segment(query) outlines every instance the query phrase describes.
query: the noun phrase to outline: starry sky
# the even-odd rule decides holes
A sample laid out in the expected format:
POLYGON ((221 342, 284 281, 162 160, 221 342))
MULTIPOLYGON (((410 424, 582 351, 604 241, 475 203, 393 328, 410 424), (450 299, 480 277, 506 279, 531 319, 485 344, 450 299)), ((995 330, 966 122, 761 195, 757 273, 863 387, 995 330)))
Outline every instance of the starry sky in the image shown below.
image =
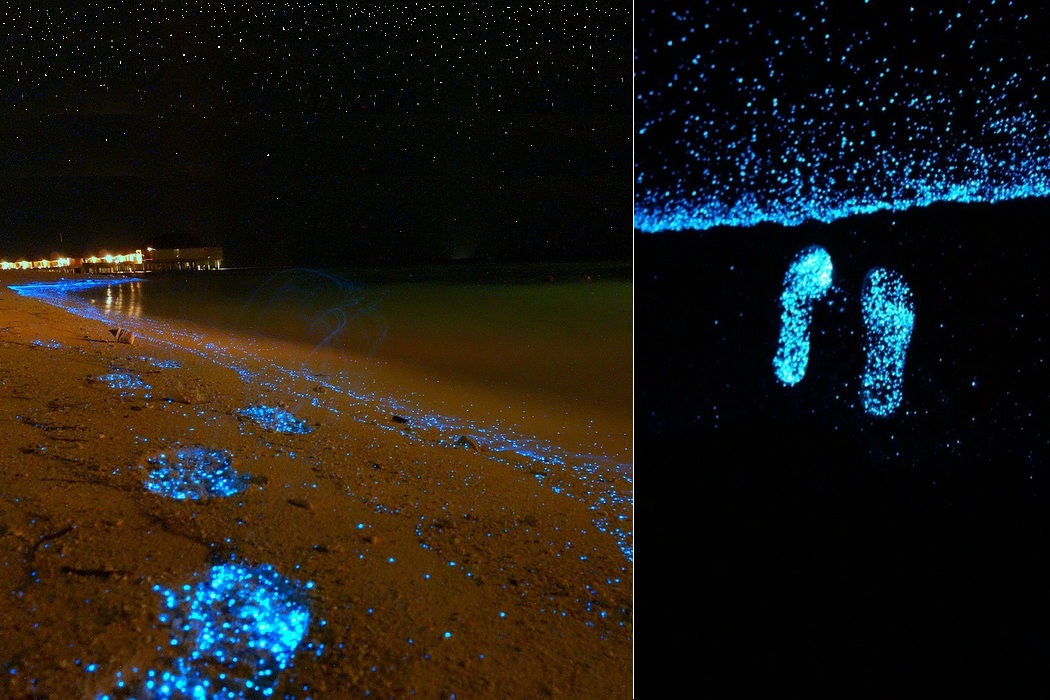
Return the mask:
POLYGON ((512 7, 473 3, 408 3, 361 8, 348 3, 155 3, 120 6, 90 2, 67 7, 14 5, 0 9, 2 122, 0 128, 0 255, 74 254, 170 241, 191 241, 223 246, 231 265, 331 263, 389 263, 464 260, 548 261, 630 259, 631 17, 628 5, 537 3, 512 7))

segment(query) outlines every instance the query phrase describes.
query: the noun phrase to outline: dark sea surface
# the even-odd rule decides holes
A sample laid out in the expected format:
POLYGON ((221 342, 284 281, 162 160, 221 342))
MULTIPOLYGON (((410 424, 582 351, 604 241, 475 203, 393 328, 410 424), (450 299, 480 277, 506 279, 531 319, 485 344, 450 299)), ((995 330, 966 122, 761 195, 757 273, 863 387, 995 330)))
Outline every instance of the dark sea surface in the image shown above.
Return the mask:
MULTIPOLYGON (((632 283, 630 263, 546 265, 458 265, 372 269, 231 269, 218 271, 147 273, 130 282, 77 292, 106 314, 176 320, 290 341, 332 355, 397 364, 430 377, 456 381, 538 403, 546 401, 573 406, 580 416, 607 416, 618 425, 630 425, 632 410, 632 283)), ((620 452, 630 443, 630 435, 623 436, 620 452)))

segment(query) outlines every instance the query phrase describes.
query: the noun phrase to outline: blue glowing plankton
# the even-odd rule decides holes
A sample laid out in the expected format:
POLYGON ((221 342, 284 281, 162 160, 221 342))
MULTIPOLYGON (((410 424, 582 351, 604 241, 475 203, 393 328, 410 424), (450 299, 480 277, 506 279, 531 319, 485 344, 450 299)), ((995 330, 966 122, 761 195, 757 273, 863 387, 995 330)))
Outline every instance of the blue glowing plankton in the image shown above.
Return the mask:
POLYGON ((305 421, 298 419, 291 413, 281 408, 260 405, 241 410, 239 414, 253 420, 266 429, 281 433, 308 434, 313 430, 305 421))
POLYGON ((148 491, 179 500, 197 500, 226 497, 245 491, 250 481, 250 476, 238 473, 231 465, 230 455, 226 451, 194 447, 168 450, 147 460, 154 467, 146 479, 145 486, 148 491))
MULTIPOLYGON (((164 611, 158 619, 172 628, 171 653, 180 653, 166 670, 148 670, 135 697, 158 698, 272 698, 281 672, 290 666, 309 626, 310 616, 306 592, 314 585, 286 579, 270 565, 247 567, 229 563, 212 567, 197 584, 170 590, 155 584, 154 590, 164 598, 164 611)), ((127 681, 118 681, 116 692, 103 698, 124 697, 130 690, 127 681)))
POLYGON ((107 383, 111 388, 123 390, 121 395, 127 395, 128 392, 136 390, 149 390, 151 386, 138 377, 128 372, 113 372, 108 374, 99 376, 96 381, 107 383))
POLYGON ((787 3, 709 0, 659 3, 636 14, 637 58, 635 69, 635 228, 642 232, 755 226, 766 222, 792 226, 808 221, 826 222, 881 211, 901 211, 940 202, 994 202, 1050 195, 1050 132, 1045 127, 1050 109, 1042 5, 1022 2, 923 2, 890 11, 880 2, 843 3, 812 0, 787 3))
POLYGON ((910 289, 899 273, 881 268, 873 268, 867 274, 863 284, 861 298, 862 315, 866 331, 865 336, 866 362, 861 383, 861 396, 865 411, 871 415, 883 417, 891 415, 902 402, 902 387, 906 352, 911 338, 915 317, 910 289))
POLYGON ((813 304, 827 294, 832 282, 832 262, 830 256, 824 248, 814 245, 801 250, 793 259, 787 271, 780 300, 781 308, 781 328, 777 350, 773 363, 775 374, 780 381, 787 385, 795 385, 804 377, 808 363, 810 344, 810 326, 813 304))

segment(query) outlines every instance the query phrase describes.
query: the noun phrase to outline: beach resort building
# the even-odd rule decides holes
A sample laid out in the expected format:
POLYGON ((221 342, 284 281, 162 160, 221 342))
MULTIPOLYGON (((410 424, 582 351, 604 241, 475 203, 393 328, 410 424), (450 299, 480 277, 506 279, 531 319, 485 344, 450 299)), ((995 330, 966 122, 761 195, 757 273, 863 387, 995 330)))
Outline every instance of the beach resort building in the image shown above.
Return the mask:
POLYGON ((58 270, 76 273, 111 274, 175 270, 214 270, 221 269, 223 252, 221 247, 204 247, 155 249, 149 246, 145 251, 140 249, 132 253, 114 255, 110 254, 80 258, 61 257, 53 260, 37 260, 31 261, 23 259, 15 262, 0 261, 0 270, 58 270))
POLYGON ((143 271, 160 270, 215 270, 221 268, 223 252, 221 247, 193 247, 191 248, 173 248, 159 249, 147 248, 146 252, 143 257, 143 271))

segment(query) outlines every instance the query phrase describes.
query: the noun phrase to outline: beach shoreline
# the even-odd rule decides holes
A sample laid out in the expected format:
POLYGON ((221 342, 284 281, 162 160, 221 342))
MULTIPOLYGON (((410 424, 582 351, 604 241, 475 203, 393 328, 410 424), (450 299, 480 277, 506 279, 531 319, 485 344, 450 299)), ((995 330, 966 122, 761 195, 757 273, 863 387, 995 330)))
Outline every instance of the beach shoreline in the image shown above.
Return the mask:
POLYGON ((58 279, 53 273, 3 273, 0 287, 0 416, 7 424, 0 446, 0 530, 9 605, 5 606, 0 656, 9 660, 3 688, 8 697, 120 697, 147 682, 147 670, 180 669, 156 589, 194 585, 220 562, 273 567, 284 577, 309 584, 310 622, 293 662, 271 687, 275 697, 493 697, 629 698, 632 694, 633 584, 630 537, 633 469, 620 453, 607 465, 568 462, 556 452, 497 450, 485 435, 393 413, 386 406, 328 388, 316 373, 296 372, 274 381, 274 367, 297 364, 288 343, 242 348, 248 340, 151 327, 132 344, 116 343, 105 321, 77 316, 37 299, 17 295, 7 285, 58 279), (175 500, 143 487, 160 454, 193 448, 222 451, 248 487, 229 497, 175 500), (309 433, 276 433, 244 412, 265 397, 268 408, 291 411, 309 433), (102 379, 112 374, 139 381, 123 386, 102 379))
MULTIPOLYGON (((512 433, 515 437, 552 441, 559 449, 624 464, 631 462, 632 426, 629 337, 589 319, 585 328, 568 331, 548 317, 525 333, 519 326, 503 334, 494 319, 474 318, 477 307, 464 308, 464 301, 486 295, 485 288, 436 286, 427 293, 441 300, 442 322, 425 321, 397 309, 388 323, 385 311, 362 325, 381 325, 384 329, 372 343, 362 343, 359 335, 371 333, 348 324, 338 336, 324 338, 327 330, 299 328, 300 320, 288 318, 288 306, 282 312, 253 308, 253 322, 231 322, 220 313, 213 323, 201 322, 191 313, 143 313, 134 298, 153 297, 149 274, 140 282, 137 277, 100 277, 97 281, 118 283, 102 292, 66 294, 51 300, 73 312, 131 328, 169 344, 192 346, 204 354, 237 349, 226 361, 272 359, 279 368, 337 383, 328 387, 338 392, 342 387, 388 405, 447 423, 449 418, 480 430, 512 433), (282 318, 302 332, 283 327, 282 318), (549 336, 569 333, 556 341, 549 336)), ((340 308, 317 307, 304 300, 303 306, 290 305, 303 318, 345 312, 340 308)), ((505 312, 524 317, 537 314, 520 296, 505 312)), ((192 296, 177 296, 177 301, 192 307, 201 294, 210 298, 217 290, 209 287, 192 296)), ((552 302, 529 291, 529 302, 543 308, 552 302)), ((245 317, 247 307, 234 308, 221 307, 225 315, 245 317)), ((315 283, 317 271, 287 271, 315 283)), ((228 290, 234 300, 243 297, 244 289, 228 290)), ((490 298, 484 313, 494 313, 495 300, 490 298)), ((74 276, 74 284, 90 283, 93 279, 74 276)), ((622 310, 616 309, 615 326, 623 323, 622 310)), ((608 307, 591 307, 590 311, 608 312, 608 307)), ((426 316, 438 310, 432 302, 426 316)), ((387 295, 387 289, 367 294, 387 295)))

